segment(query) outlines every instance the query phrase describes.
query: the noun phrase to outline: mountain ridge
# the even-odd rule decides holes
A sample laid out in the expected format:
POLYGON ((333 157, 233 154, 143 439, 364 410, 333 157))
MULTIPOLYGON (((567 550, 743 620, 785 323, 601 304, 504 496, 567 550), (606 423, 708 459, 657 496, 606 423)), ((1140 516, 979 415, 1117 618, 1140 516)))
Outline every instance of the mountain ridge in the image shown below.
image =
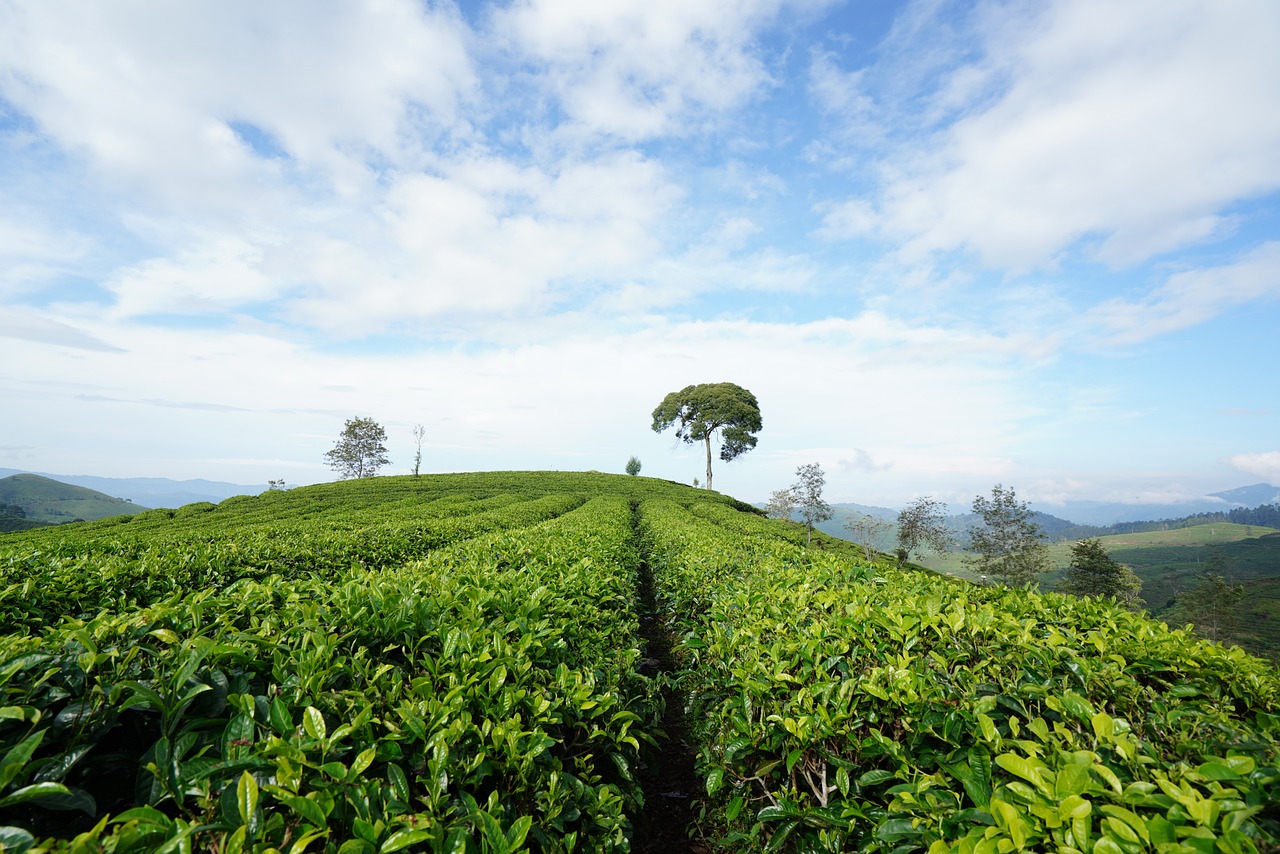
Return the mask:
POLYGON ((67 484, 88 488, 108 495, 126 499, 149 508, 176 508, 187 504, 206 501, 216 503, 236 495, 254 495, 266 490, 268 485, 247 485, 201 479, 177 480, 151 477, 117 478, 82 475, 64 475, 7 468, 0 468, 0 478, 18 474, 32 474, 67 484))

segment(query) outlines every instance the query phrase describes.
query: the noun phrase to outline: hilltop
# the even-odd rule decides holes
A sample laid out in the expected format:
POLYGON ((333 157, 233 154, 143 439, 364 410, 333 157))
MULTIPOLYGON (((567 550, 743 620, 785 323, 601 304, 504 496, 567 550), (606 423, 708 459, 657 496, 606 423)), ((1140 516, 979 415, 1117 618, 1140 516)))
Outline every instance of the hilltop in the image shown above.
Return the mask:
MULTIPOLYGON (((89 521, 136 512, 147 509, 122 498, 114 497, 85 487, 75 486, 34 474, 16 474, 0 479, 0 504, 17 509, 21 514, 9 512, 10 524, 0 530, 19 530, 40 525, 61 524, 76 521, 89 521)), ((0 525, 5 524, 1 516, 0 525)))

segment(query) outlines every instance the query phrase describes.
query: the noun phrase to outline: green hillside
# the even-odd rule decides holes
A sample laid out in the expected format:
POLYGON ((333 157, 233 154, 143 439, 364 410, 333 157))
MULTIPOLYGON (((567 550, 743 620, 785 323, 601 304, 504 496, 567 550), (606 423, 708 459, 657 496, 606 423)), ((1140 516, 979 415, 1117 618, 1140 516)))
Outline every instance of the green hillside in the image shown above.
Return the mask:
MULTIPOLYGON (((1233 583, 1245 585, 1245 609, 1235 641, 1252 653, 1280 662, 1280 531, 1262 526, 1214 522, 1182 528, 1099 537, 1110 556, 1130 567, 1143 583, 1141 595, 1145 607, 1158 618, 1167 614, 1177 593, 1193 585, 1210 555, 1216 553, 1223 559, 1226 577, 1233 583)), ((960 552, 926 555, 921 562, 938 572, 973 581, 978 579, 964 562, 966 555, 960 552)), ((1070 543, 1053 543, 1048 550, 1053 571, 1043 576, 1040 587, 1051 590, 1071 558, 1070 543)))
POLYGON ((1275 850, 1280 841, 1280 676, 1266 663, 1097 601, 968 583, 864 560, 849 544, 805 534, 726 496, 660 480, 597 473, 502 472, 344 481, 10 534, 0 538, 0 833, 5 850, 294 852, 847 851, 881 852, 1275 850))
MULTIPOLYGON (((93 490, 68 484, 33 474, 18 474, 0 479, 0 504, 19 507, 28 523, 59 524, 75 521, 89 521, 136 512, 141 508, 123 499, 115 498, 93 490)), ((1 531, 15 528, 0 528, 1 531)))

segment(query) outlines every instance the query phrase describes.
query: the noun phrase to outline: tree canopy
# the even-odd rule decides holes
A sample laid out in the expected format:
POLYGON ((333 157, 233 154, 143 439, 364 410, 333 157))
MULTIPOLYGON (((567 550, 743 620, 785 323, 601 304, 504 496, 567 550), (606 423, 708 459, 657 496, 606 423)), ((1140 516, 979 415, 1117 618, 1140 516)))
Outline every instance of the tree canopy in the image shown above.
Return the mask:
POLYGON ((807 530, 807 541, 811 543, 813 527, 819 522, 832 519, 833 511, 829 504, 823 499, 822 494, 825 483, 825 475, 818 463, 800 465, 796 471, 798 480, 792 487, 792 491, 796 497, 798 508, 807 530))
POLYGON ((373 477, 381 467, 389 462, 385 448, 386 434, 385 429, 371 418, 357 418, 348 419, 335 447, 324 454, 331 468, 338 472, 341 479, 373 477))
POLYGON ((945 516, 946 504, 929 497, 919 497, 900 512, 897 518, 899 566, 904 565, 912 553, 927 548, 945 552, 950 546, 953 539, 951 532, 947 526, 945 516))
POLYGON ((1227 563, 1221 552, 1213 549, 1192 586, 1177 594, 1174 607, 1164 616, 1171 625, 1190 622, 1196 633, 1210 640, 1224 642, 1232 641, 1238 630, 1245 590, 1243 585, 1230 583, 1226 577, 1227 563))
POLYGON ((983 525, 970 528, 970 550, 976 554, 965 561, 975 570, 1005 584, 1019 586, 1035 581, 1039 575, 1048 570, 1048 550, 1038 526, 1032 519, 1032 513, 1025 502, 1019 502, 1013 489, 997 484, 993 487, 991 499, 976 495, 972 508, 974 513, 982 517, 983 525))
POLYGON ((1071 547, 1072 559, 1058 585, 1058 590, 1082 597, 1113 597, 1126 607, 1135 610, 1139 607, 1137 598, 1141 588, 1141 580, 1127 567, 1110 556, 1096 537, 1075 543, 1071 547))
POLYGON ((703 442, 706 449, 706 488, 712 489, 711 443, 713 437, 718 431, 721 445, 719 457, 724 461, 731 461, 755 447, 757 443, 756 433, 762 429, 762 419, 758 402, 751 392, 735 384, 725 383, 691 385, 667 395, 652 414, 654 432, 663 432, 675 424, 677 437, 686 443, 703 442))

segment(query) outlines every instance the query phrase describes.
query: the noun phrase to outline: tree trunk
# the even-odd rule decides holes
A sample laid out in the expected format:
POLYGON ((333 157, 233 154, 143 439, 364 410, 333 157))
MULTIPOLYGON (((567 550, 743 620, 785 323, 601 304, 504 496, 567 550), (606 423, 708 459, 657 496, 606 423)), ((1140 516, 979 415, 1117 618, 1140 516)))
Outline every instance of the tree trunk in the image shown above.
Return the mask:
POLYGON ((706 452, 706 489, 712 490, 712 467, 710 430, 704 437, 706 452))

